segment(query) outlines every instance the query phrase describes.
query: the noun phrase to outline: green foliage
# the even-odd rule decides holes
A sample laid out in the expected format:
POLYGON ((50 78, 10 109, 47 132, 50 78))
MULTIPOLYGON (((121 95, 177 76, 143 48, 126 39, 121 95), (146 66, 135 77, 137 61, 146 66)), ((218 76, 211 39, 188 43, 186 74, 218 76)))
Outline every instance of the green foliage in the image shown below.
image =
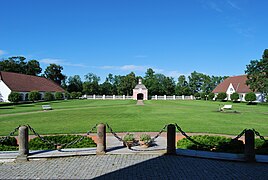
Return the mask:
POLYGON ((62 100, 63 98, 64 97, 62 92, 56 92, 55 95, 55 99, 58 100, 62 100))
POLYGON ((213 99, 215 96, 215 94, 211 92, 208 94, 208 100, 213 100, 213 99))
POLYGON ((45 102, 46 101, 50 101, 54 100, 54 95, 50 92, 45 92, 44 97, 45 102))
POLYGON ((71 97, 70 93, 66 91, 64 94, 65 95, 65 99, 70 99, 71 97))
POLYGON ((17 151, 18 149, 17 141, 16 138, 12 137, 10 137, 4 140, 4 141, 0 143, 0 151, 17 151))
POLYGON ((200 100, 201 98, 201 94, 199 93, 195 93, 194 96, 196 99, 196 100, 200 100))
POLYGON ((21 94, 17 92, 13 92, 13 91, 9 94, 8 99, 9 101, 15 103, 19 102, 21 100, 20 95, 21 94))
POLYGON ((30 60, 27 62, 25 62, 26 58, 21 56, 15 56, 13 57, 9 57, 8 59, 4 59, 1 61, 0 62, 0 67, 1 71, 13 72, 18 73, 30 75, 32 75, 36 76, 42 72, 42 68, 40 66, 39 62, 36 60, 30 60))
POLYGON ((196 136, 192 136, 191 139, 205 146, 201 146, 196 144, 188 139, 184 138, 180 140, 177 142, 177 146, 178 148, 187 149, 199 150, 208 151, 225 152, 242 153, 244 148, 243 142, 238 140, 233 140, 230 138, 229 138, 221 136, 198 135, 196 136))
POLYGON ((227 98, 227 94, 225 92, 222 92, 218 93, 218 94, 216 98, 218 101, 223 101, 227 98))
POLYGON ((134 141, 135 139, 134 134, 127 133, 123 138, 124 141, 134 141))
POLYGON ((263 53, 262 59, 258 60, 251 60, 249 65, 246 66, 246 70, 245 73, 246 73, 248 78, 247 83, 250 87, 251 90, 254 91, 265 93, 268 93, 268 53, 268 49, 265 49, 263 53))
POLYGON ((245 100, 249 102, 252 102, 256 100, 256 94, 254 92, 250 92, 245 95, 245 100))
POLYGON ((264 141, 260 139, 255 139, 255 150, 256 154, 263 154, 268 155, 268 142, 264 141))
POLYGON ((41 95, 40 94, 38 91, 31 91, 28 96, 29 100, 34 102, 35 101, 41 100, 40 99, 41 95))
MULTIPOLYGON (((44 139, 50 142, 54 142, 57 144, 62 144, 69 143, 81 138, 83 136, 79 135, 57 135, 55 136, 44 136, 44 139)), ((37 137, 32 139, 29 142, 29 149, 34 150, 50 150, 55 149, 57 148, 53 145, 49 144, 43 142, 40 138, 37 137)), ((91 139, 93 138, 85 137, 84 136, 83 140, 75 144, 73 144, 69 146, 66 147, 69 148, 83 148, 92 147, 96 147, 96 143, 91 139)))
POLYGON ((149 142, 151 140, 151 136, 148 134, 141 134, 140 137, 140 141, 149 142))
POLYGON ((55 82, 56 84, 61 85, 61 84, 66 77, 66 76, 62 74, 63 67, 59 65, 54 64, 50 64, 45 70, 44 72, 44 76, 48 79, 49 79, 55 82))
POLYGON ((231 94, 230 98, 231 98, 232 101, 237 101, 239 98, 239 94, 235 92, 236 93, 231 94))
MULTIPOLYGON (((71 92, 70 95, 71 100, 72 99, 76 99, 79 98, 79 94, 76 92, 71 92)), ((81 92, 81 94, 82 94, 82 93, 81 92)))
POLYGON ((200 98, 203 100, 207 100, 207 96, 208 96, 205 92, 201 92, 203 93, 200 93, 200 98))

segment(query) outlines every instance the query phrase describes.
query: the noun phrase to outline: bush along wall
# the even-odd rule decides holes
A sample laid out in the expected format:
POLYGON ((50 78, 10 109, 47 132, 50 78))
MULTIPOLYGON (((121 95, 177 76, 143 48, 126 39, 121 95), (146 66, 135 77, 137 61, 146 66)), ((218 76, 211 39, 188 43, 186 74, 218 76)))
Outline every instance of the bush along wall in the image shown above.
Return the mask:
MULTIPOLYGON (((53 142, 57 144, 64 144, 76 141, 82 137, 81 135, 57 135, 55 136, 45 136, 43 137, 46 141, 51 142, 53 142)), ((39 138, 38 137, 31 139, 29 142, 29 149, 32 150, 52 150, 56 149, 56 146, 53 144, 44 142, 39 138)), ((67 148, 83 148, 96 147, 96 143, 89 137, 84 137, 82 140, 77 143, 75 143, 66 147, 67 148)))
POLYGON ((220 136, 198 135, 196 136, 191 136, 191 138, 193 141, 190 140, 185 138, 178 141, 177 143, 177 147, 183 149, 201 150, 206 151, 222 152, 237 153, 243 153, 244 151, 244 145, 242 141, 238 140, 233 140, 233 139, 221 136, 220 136), (194 142, 198 142, 198 144, 196 143, 194 142))
POLYGON ((19 149, 16 138, 12 137, 9 137, 7 138, 2 141, 0 141, 0 151, 17 151, 19 149))

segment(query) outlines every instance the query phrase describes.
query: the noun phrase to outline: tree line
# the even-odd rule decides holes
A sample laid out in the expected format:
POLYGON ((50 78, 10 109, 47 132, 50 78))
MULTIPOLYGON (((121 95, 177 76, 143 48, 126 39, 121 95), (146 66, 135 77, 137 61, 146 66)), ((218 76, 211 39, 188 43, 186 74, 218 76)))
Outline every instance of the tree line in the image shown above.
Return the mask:
MULTIPOLYGON (((149 96, 156 95, 194 95, 197 97, 207 97, 217 85, 223 81, 228 76, 211 76, 198 72, 194 71, 187 77, 184 75, 180 75, 176 82, 173 77, 168 77, 161 73, 157 73, 151 68, 147 69, 144 77, 136 76, 133 71, 126 75, 118 75, 108 74, 104 82, 100 84, 100 77, 92 73, 85 74, 83 82, 79 75, 70 76, 68 77, 62 73, 63 67, 56 64, 51 64, 45 68, 43 75, 42 73, 41 75, 42 69, 38 60, 30 60, 26 61, 26 57, 18 56, 16 57, 10 57, 1 61, 0 62, 0 70, 44 77, 51 80, 60 85, 69 93, 75 92, 79 92, 79 94, 120 95, 132 95, 133 89, 141 77, 143 80, 143 84, 148 88, 149 96)), ((252 60, 246 67, 245 73, 248 75, 248 79, 247 83, 250 87, 252 91, 257 91, 267 95, 268 93, 268 49, 265 49, 261 60, 252 60)))

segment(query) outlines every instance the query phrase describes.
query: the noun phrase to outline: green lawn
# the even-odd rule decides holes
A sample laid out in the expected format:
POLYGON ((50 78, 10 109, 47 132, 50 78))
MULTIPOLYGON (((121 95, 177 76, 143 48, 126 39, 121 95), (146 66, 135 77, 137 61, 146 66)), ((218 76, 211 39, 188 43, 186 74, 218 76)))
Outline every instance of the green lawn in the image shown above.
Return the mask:
POLYGON ((117 132, 126 132, 149 131, 158 132, 165 124, 172 123, 177 123, 185 132, 195 132, 238 135, 244 128, 254 128, 263 135, 268 136, 268 105, 247 105, 243 103, 237 103, 225 102, 225 103, 206 101, 152 101, 145 101, 145 106, 136 106, 136 101, 130 100, 67 100, 65 101, 59 101, 11 106, 0 107, 0 135, 6 135, 16 127, 23 124, 30 124, 39 134, 60 134, 67 133, 71 134, 78 133, 84 133, 97 123, 106 122, 117 132), (225 113, 217 112, 220 104, 232 104, 234 109, 240 113, 225 113), (42 111, 41 104, 49 104, 54 108, 50 111, 42 111))

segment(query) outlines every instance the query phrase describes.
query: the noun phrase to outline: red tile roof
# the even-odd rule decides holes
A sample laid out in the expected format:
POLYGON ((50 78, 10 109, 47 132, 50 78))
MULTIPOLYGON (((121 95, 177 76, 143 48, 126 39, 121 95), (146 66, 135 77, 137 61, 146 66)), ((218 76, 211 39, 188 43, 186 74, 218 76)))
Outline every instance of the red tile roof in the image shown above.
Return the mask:
POLYGON ((25 92, 29 92, 34 90, 42 92, 64 92, 65 90, 55 83, 54 82, 43 77, 34 76, 22 74, 17 73, 0 71, 0 80, 1 80, 12 90, 10 91, 25 92))
POLYGON ((237 76, 229 77, 226 79, 221 83, 212 91, 213 93, 226 92, 230 84, 230 82, 233 86, 235 90, 235 92, 240 93, 245 93, 252 92, 249 87, 250 86, 246 85, 247 75, 239 75, 241 76, 237 76))

